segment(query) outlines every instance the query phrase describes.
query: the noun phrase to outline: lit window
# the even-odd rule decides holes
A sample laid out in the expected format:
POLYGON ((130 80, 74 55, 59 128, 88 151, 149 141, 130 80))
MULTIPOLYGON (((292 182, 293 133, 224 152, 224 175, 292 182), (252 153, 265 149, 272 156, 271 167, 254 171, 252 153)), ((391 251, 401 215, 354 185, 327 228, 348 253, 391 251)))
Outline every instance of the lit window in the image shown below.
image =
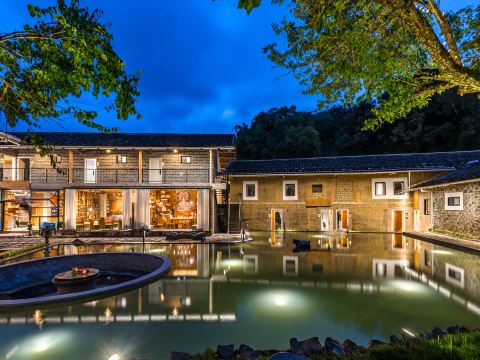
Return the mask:
POLYGON ((386 194, 386 183, 384 182, 375 182, 375 195, 378 196, 385 196, 386 194))
POLYGON ((312 187, 312 193, 314 194, 323 193, 323 184, 313 184, 312 187))
POLYGON ((246 200, 258 200, 258 191, 257 193, 258 182, 256 181, 244 181, 243 186, 243 199, 246 200))
POLYGON ((394 191, 394 195, 405 195, 405 186, 403 181, 395 181, 394 183, 393 181, 394 191))
POLYGON ((295 180, 287 180, 283 182, 283 200, 296 200, 298 199, 297 190, 297 181, 295 180))
POLYGON ((192 163, 192 159, 191 156, 181 156, 181 163, 184 164, 190 164, 192 163))
POLYGON ((121 163, 123 164, 127 163, 127 156, 121 155, 117 155, 117 163, 121 163))
POLYGON ((461 192, 457 192, 453 193, 445 193, 445 210, 463 210, 463 193, 461 192))
POLYGON ((54 155, 54 162, 57 164, 62 163, 62 156, 60 155, 54 155))

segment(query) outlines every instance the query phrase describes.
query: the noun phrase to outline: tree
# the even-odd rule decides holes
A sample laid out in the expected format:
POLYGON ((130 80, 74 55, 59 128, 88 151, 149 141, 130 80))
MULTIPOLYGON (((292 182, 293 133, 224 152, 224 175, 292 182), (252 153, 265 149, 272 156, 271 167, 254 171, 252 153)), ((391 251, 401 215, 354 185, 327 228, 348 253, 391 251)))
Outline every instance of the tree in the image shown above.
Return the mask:
POLYGON ((440 94, 436 94, 425 108, 412 110, 404 120, 386 124, 375 131, 360 131, 366 119, 370 118, 375 105, 364 101, 352 107, 335 106, 326 111, 314 113, 296 111, 295 107, 275 108, 255 116, 250 126, 243 124, 237 127, 237 154, 239 159, 262 159, 371 154, 471 150, 480 148, 480 121, 480 101, 473 93, 461 97, 453 89, 440 94))
MULTIPOLYGON (((72 117, 84 125, 105 132, 113 131, 117 129, 105 127, 96 121, 98 114, 97 110, 78 105, 78 99, 86 94, 90 94, 97 99, 102 96, 112 101, 105 107, 105 111, 115 111, 118 119, 126 119, 131 115, 139 116, 134 105, 139 94, 137 89, 140 73, 128 74, 125 70, 125 64, 113 49, 112 36, 105 25, 100 22, 102 12, 97 9, 91 11, 87 8, 81 8, 78 0, 57 0, 56 6, 43 8, 29 5, 28 10, 34 21, 33 25, 24 25, 23 29, 0 34, 0 111, 12 127, 19 123, 25 123, 30 128, 38 127, 42 119, 59 120, 72 117)), ((44 153, 49 152, 40 139, 35 139, 44 153)))
MULTIPOLYGON (((273 4, 289 2, 291 18, 285 17, 281 23, 273 26, 277 35, 284 35, 286 39, 286 48, 273 43, 264 49, 272 61, 294 73, 308 93, 320 96, 319 107, 338 103, 348 106, 364 101, 373 102, 375 106, 372 111, 373 116, 366 121, 364 128, 373 129, 386 122, 392 122, 407 115, 412 109, 425 107, 434 95, 453 88, 459 95, 480 93, 480 5, 470 6, 454 12, 442 12, 439 0, 272 0, 273 4)), ((238 0, 238 7, 249 12, 260 4, 260 0, 238 0)))

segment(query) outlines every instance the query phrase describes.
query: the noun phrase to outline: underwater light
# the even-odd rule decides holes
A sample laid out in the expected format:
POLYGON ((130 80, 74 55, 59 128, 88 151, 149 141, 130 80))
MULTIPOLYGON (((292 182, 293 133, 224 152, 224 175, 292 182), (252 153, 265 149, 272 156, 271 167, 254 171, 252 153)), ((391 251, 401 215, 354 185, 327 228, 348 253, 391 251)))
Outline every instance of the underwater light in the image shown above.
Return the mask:
POLYGON ((114 354, 112 355, 107 359, 110 360, 120 360, 120 356, 118 354, 114 354))
POLYGON ((37 352, 42 352, 48 350, 50 347, 50 341, 48 337, 46 336, 41 336, 34 341, 34 351, 37 352))
POLYGON ((286 295, 282 294, 275 294, 273 297, 273 303, 278 306, 286 306, 288 302, 288 299, 286 295))

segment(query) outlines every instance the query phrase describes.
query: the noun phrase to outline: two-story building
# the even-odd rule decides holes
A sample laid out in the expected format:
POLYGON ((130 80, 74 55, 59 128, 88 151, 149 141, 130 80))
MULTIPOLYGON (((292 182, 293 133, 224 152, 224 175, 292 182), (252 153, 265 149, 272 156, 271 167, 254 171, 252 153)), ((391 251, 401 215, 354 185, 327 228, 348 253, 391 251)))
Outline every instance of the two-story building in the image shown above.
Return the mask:
POLYGON ((13 133, 1 136, 0 148, 1 230, 26 230, 30 222, 35 230, 43 220, 57 222, 60 228, 71 230, 173 229, 213 230, 217 201, 222 202, 221 191, 225 184, 221 184, 217 175, 235 155, 234 135, 224 134, 205 134, 117 133, 111 134, 93 133, 37 132, 43 141, 50 145, 57 169, 51 167, 50 158, 41 156, 31 142, 27 133, 13 133))
POLYGON ((232 161, 225 170, 229 185, 229 211, 230 227, 234 228, 243 223, 248 229, 276 231, 281 230, 318 231, 347 230, 351 231, 382 232, 424 231, 432 227, 432 195, 430 191, 410 191, 411 186, 436 176, 454 171, 468 162, 480 159, 480 151, 457 152, 329 157, 295 159, 232 161))

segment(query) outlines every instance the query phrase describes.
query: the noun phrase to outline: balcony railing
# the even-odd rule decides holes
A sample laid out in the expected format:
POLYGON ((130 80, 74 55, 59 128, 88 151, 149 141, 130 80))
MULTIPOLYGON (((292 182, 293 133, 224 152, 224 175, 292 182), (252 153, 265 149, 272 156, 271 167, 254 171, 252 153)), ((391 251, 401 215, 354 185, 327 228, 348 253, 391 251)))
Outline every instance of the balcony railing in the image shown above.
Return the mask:
MULTIPOLYGON (((45 183, 62 184, 69 183, 70 179, 75 183, 93 184, 98 183, 108 184, 127 183, 139 183, 139 169, 128 169, 123 168, 115 169, 100 169, 74 168, 71 175, 68 168, 57 169, 47 168, 0 168, 0 181, 28 181, 34 183, 45 183)), ((164 184, 187 183, 209 183, 209 168, 164 168, 162 169, 141 169, 141 183, 164 184)))

